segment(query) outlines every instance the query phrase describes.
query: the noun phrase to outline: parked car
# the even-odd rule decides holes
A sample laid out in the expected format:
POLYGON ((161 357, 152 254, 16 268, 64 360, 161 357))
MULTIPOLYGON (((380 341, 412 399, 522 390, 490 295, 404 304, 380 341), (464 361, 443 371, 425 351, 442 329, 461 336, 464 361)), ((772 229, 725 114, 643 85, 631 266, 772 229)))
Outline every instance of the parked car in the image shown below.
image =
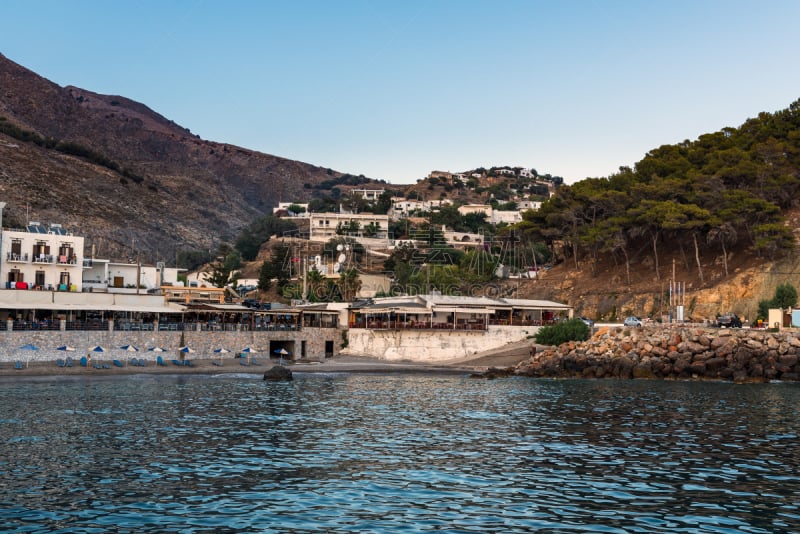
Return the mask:
POLYGON ((594 325, 594 321, 586 317, 582 316, 578 318, 582 321, 590 328, 592 328, 594 325))
POLYGON ((734 313, 730 312, 724 314, 717 317, 717 326, 721 328, 741 328, 742 324, 741 319, 734 313))
POLYGON ((642 327, 643 325, 642 320, 635 316, 630 316, 625 319, 623 324, 627 327, 642 327))

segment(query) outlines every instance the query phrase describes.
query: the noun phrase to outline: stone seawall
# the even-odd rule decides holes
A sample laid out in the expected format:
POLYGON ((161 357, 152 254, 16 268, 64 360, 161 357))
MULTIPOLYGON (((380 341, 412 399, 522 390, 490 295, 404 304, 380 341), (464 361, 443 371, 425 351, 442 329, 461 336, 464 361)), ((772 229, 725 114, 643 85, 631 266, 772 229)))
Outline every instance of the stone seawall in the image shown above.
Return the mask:
POLYGON ((109 350, 108 354, 96 358, 118 358, 134 356, 154 361, 158 354, 146 350, 151 347, 165 347, 169 349, 163 358, 173 358, 180 355, 177 350, 180 346, 181 340, 195 351, 189 358, 207 359, 220 357, 213 352, 217 348, 224 347, 233 352, 226 357, 234 357, 236 353, 246 347, 256 349, 260 357, 269 358, 276 348, 285 348, 289 353, 290 360, 303 358, 321 361, 338 353, 342 336, 338 329, 305 327, 298 331, 184 331, 182 336, 180 331, 0 331, 0 363, 14 361, 18 359, 31 362, 52 361, 69 356, 76 358, 86 354, 91 347, 100 345, 109 350), (118 347, 129 344, 135 345, 141 351, 133 354, 121 352, 118 347), (55 349, 62 345, 73 346, 77 351, 66 353, 55 349), (39 351, 19 350, 25 344, 37 345, 39 351))
POLYGON ((657 327, 638 329, 613 327, 601 329, 585 342, 571 342, 542 350, 530 359, 517 365, 514 372, 519 375, 541 377, 621 378, 670 379, 713 379, 740 382, 762 382, 774 380, 795 381, 800 380, 800 333, 792 331, 770 332, 765 330, 657 327))
POLYGON ((355 329, 348 330, 348 348, 342 352, 349 355, 367 356, 390 361, 408 361, 428 363, 436 363, 461 358, 467 358, 484 351, 502 347, 514 342, 523 340, 537 332, 539 327, 531 326, 523 327, 490 325, 486 331, 451 330, 355 329))

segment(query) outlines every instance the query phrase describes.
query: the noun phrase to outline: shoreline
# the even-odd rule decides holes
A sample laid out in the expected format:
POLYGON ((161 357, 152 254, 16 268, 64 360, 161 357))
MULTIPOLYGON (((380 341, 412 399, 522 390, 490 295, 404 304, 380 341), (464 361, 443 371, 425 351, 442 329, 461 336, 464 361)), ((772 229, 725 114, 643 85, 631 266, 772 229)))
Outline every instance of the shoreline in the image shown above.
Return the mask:
MULTIPOLYGON (((144 367, 127 365, 120 367, 114 366, 111 360, 102 360, 110 366, 106 369, 96 369, 92 367, 81 367, 77 361, 70 367, 60 367, 53 361, 23 363, 22 369, 15 369, 14 362, 0 362, 0 381, 4 382, 13 381, 15 377, 24 378, 38 377, 45 378, 94 378, 141 375, 214 375, 237 374, 263 375, 266 371, 280 364, 279 360, 259 360, 259 364, 242 365, 238 359, 224 359, 221 365, 212 364, 220 359, 191 359, 192 366, 178 366, 169 361, 163 366, 159 366, 154 362, 150 362, 144 367)), ((466 374, 487 369, 485 365, 470 365, 470 362, 448 363, 431 363, 404 361, 387 361, 369 357, 347 356, 333 358, 322 362, 284 361, 284 366, 294 373, 357 373, 362 374, 405 373, 454 374, 466 374)))
MULTIPOLYGON (((467 374, 486 371, 490 368, 510 368, 530 358, 531 340, 506 344, 504 347, 487 350, 469 357, 435 362, 419 362, 407 360, 387 360, 369 356, 351 355, 338 355, 320 362, 303 360, 283 360, 283 365, 294 373, 352 373, 367 374, 400 373, 467 374)), ((242 365, 239 357, 188 358, 193 366, 177 366, 172 363, 172 358, 164 358, 165 366, 158 366, 155 361, 148 361, 146 366, 130 366, 126 360, 124 367, 113 366, 113 358, 95 358, 101 362, 108 364, 109 369, 96 369, 92 367, 80 367, 79 358, 73 357, 73 367, 59 367, 55 360, 23 362, 23 369, 15 369, 15 361, 0 361, 0 382, 12 381, 16 377, 46 377, 59 378, 65 377, 88 378, 145 375, 214 375, 237 374, 262 375, 268 370, 280 363, 280 359, 255 356, 259 364, 242 365), (222 365, 211 363, 220 361, 222 365)))

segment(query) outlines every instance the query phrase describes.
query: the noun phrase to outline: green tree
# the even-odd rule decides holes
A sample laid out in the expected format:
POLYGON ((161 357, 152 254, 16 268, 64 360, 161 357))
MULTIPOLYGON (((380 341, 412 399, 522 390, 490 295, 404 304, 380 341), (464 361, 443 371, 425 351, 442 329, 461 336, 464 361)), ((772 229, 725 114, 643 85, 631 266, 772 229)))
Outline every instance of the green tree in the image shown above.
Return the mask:
POLYGON ((270 262, 264 260, 259 271, 258 284, 258 289, 261 291, 268 291, 272 284, 272 278, 276 277, 272 271, 272 266, 270 262))
POLYGON ((796 289, 792 284, 788 283, 781 284, 776 287, 775 294, 772 302, 775 307, 783 309, 792 308, 797 304, 798 298, 798 294, 796 289))
POLYGON ((538 344, 549 345, 558 345, 570 341, 583 341, 588 339, 590 334, 589 328, 581 319, 575 318, 565 322, 541 327, 535 335, 535 339, 538 344))
POLYGON ((362 283, 357 270, 355 269, 350 269, 341 273, 337 283, 342 300, 346 302, 353 302, 361 288, 362 283))

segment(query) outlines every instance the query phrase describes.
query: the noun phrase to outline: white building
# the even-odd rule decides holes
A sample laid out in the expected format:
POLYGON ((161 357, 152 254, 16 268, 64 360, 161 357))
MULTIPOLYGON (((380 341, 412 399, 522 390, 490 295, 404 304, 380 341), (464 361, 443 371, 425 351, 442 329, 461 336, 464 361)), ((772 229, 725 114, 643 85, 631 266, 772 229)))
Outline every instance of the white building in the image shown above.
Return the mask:
POLYGON ((57 224, 45 225, 31 221, 25 229, 3 229, 0 235, 0 271, 6 289, 39 289, 69 291, 82 291, 84 237, 74 235, 57 224))
POLYGON ((388 241, 388 228, 389 216, 369 213, 352 214, 338 213, 311 213, 309 219, 309 241, 326 241, 339 235, 355 237, 364 237, 388 241))
POLYGON ((376 201, 385 191, 385 189, 351 189, 351 195, 355 196, 359 196, 364 199, 368 201, 376 201))
POLYGON ((389 211, 389 216, 394 219, 407 217, 413 214, 426 213, 445 205, 451 204, 451 201, 447 199, 438 200, 411 200, 399 197, 392 197, 392 206, 389 211))
POLYGON ((111 262, 106 259, 92 259, 85 262, 87 266, 84 273, 83 289, 96 292, 133 293, 157 289, 162 286, 179 285, 178 274, 186 270, 172 267, 166 267, 163 263, 159 263, 155 266, 130 263, 111 262))

